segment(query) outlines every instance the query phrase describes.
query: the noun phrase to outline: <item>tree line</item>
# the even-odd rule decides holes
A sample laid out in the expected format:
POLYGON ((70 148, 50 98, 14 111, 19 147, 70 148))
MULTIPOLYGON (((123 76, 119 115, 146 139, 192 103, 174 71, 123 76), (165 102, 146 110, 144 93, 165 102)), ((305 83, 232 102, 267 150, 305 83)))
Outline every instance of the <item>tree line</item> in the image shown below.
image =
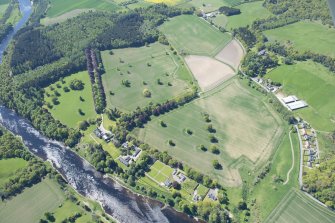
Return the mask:
POLYGON ((29 162, 27 166, 16 171, 14 176, 10 177, 0 188, 0 196, 2 200, 6 199, 19 193, 25 188, 33 185, 40 182, 43 177, 51 171, 42 161, 32 155, 24 146, 20 140, 10 133, 4 129, 0 129, 0 160, 4 159, 17 158, 21 158, 29 162))

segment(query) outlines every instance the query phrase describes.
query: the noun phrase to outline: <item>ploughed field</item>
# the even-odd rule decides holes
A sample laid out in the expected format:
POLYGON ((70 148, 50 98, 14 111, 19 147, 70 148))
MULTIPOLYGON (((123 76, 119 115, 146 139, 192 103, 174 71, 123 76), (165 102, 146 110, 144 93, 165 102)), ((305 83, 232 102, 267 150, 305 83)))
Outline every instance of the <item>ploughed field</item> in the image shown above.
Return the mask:
POLYGON ((192 167, 214 178, 227 185, 233 186, 240 185, 241 181, 238 171, 229 167, 241 159, 247 159, 253 163, 256 164, 267 159, 271 153, 274 145, 281 134, 282 130, 274 115, 263 102, 261 96, 253 92, 242 86, 238 80, 231 80, 226 83, 215 92, 211 92, 197 100, 165 115, 153 119, 144 129, 136 130, 140 139, 158 149, 164 151, 168 151, 172 156, 185 162, 192 167), (216 158, 223 167, 223 170, 217 170, 212 166, 212 162, 216 158), (211 151, 215 145, 219 150, 219 154, 215 154, 211 151), (169 144, 170 139, 173 141, 174 145, 169 144), (209 125, 213 128, 209 131, 209 125), (165 122, 165 126, 161 124, 165 122))
POLYGON ((162 44, 157 43, 138 48, 114 49, 111 56, 110 51, 102 51, 102 58, 106 72, 103 76, 103 82, 106 94, 108 107, 115 107, 124 111, 134 111, 138 106, 143 107, 147 105, 151 102, 163 102, 179 95, 189 89, 190 85, 189 83, 193 78, 179 57, 173 54, 171 50, 162 44), (150 97, 145 97, 143 92, 146 88, 150 93, 150 97), (128 86, 124 84, 126 81, 130 82, 128 86))

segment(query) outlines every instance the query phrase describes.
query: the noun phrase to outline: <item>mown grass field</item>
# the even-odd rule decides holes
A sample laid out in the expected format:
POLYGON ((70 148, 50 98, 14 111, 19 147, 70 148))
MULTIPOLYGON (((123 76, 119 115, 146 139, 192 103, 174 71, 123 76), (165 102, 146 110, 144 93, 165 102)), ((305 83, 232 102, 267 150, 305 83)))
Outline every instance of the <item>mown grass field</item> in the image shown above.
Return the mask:
POLYGON ((0 202, 0 223, 19 222, 25 222, 30 223, 37 222, 43 217, 45 212, 51 212, 57 208, 61 204, 62 204, 65 198, 57 183, 49 179, 45 179, 40 183, 24 190, 23 193, 20 194, 8 201, 0 202))
POLYGON ((26 167, 28 162, 20 158, 11 158, 13 159, 8 159, 0 160, 0 187, 6 182, 7 182, 9 178, 15 175, 15 173, 18 169, 26 167))
POLYGON ((263 19, 269 17, 271 14, 267 9, 262 6, 263 2, 261 1, 255 1, 257 2, 252 2, 243 4, 235 7, 241 9, 241 14, 227 17, 227 22, 225 27, 227 30, 231 30, 239 27, 243 27, 252 24, 252 22, 258 19, 263 19))
POLYGON ((282 83, 284 92, 288 95, 293 94, 304 100, 309 104, 308 108, 301 109, 294 112, 295 114, 300 116, 311 124, 315 129, 325 131, 331 131, 335 129, 335 105, 334 101, 335 89, 335 77, 328 69, 321 65, 310 61, 300 62, 293 65, 283 65, 270 72, 266 77, 278 82, 282 83))
POLYGON ((172 54, 172 52, 163 45, 156 43, 148 46, 137 48, 130 48, 113 50, 113 55, 109 55, 109 51, 102 52, 102 58, 106 72, 103 76, 103 82, 106 94, 108 107, 116 107, 121 110, 126 111, 133 111, 138 106, 143 107, 147 105, 151 102, 163 102, 176 96, 184 92, 190 85, 188 84, 192 79, 191 75, 185 66, 181 64, 180 58, 172 54), (151 94, 150 98, 143 95, 144 89, 148 89, 151 94), (130 84, 129 88, 121 84, 123 80, 128 80, 130 84), (158 85, 158 79, 162 82, 158 85))
POLYGON ((172 168, 159 161, 156 161, 150 168, 150 172, 147 174, 159 183, 164 183, 168 179, 172 180, 172 176, 173 170, 172 168))
POLYGON ((193 15, 183 15, 171 19, 163 24, 160 29, 167 37, 170 42, 179 52, 183 52, 187 54, 191 54, 211 56, 215 55, 231 40, 231 36, 227 33, 223 33, 218 30, 212 26, 204 20, 193 15))
POLYGON ((76 9, 96 9, 101 10, 114 11, 120 8, 117 4, 112 1, 106 0, 78 0, 74 1, 64 0, 51 0, 50 8, 48 10, 46 16, 49 17, 56 17, 76 9))
POLYGON ((50 111, 54 118, 58 120, 62 123, 70 127, 77 127, 79 122, 87 119, 96 117, 96 112, 95 112, 91 85, 87 71, 82 71, 84 72, 79 72, 65 78, 64 79, 65 83, 64 84, 60 81, 59 81, 45 88, 45 93, 44 97, 45 101, 53 105, 52 109, 47 109, 50 111), (69 89, 70 82, 75 79, 81 80, 84 84, 84 90, 70 90, 70 92, 65 92, 63 89, 66 85, 69 89), (54 106, 52 103, 52 98, 55 92, 50 89, 50 86, 57 90, 61 94, 58 98, 59 104, 54 106), (79 114, 78 109, 82 110, 84 114, 79 114), (85 100, 83 101, 79 100, 81 96, 85 100), (57 84, 61 86, 60 88, 57 88, 57 84), (51 95, 48 98, 47 93, 51 95))
MULTIPOLYGON (((300 158, 300 154, 298 137, 296 133, 291 133, 292 142, 294 151, 294 167, 289 176, 289 180, 287 184, 283 185, 287 178, 287 174, 291 167, 293 161, 292 156, 292 152, 290 143, 288 130, 287 130, 273 157, 272 161, 271 170, 262 181, 255 186, 250 196, 251 198, 257 200, 252 210, 254 214, 252 215, 251 222, 263 222, 265 219, 271 212, 279 203, 286 194, 293 188, 298 188, 298 179, 300 158), (277 182, 273 181, 275 176, 279 177, 281 180, 277 182)), ((251 185, 254 182, 250 182, 251 185)))
POLYGON ((324 223, 330 223, 335 222, 335 213, 328 209, 320 205, 314 201, 302 192, 295 189, 292 189, 282 200, 279 205, 275 208, 269 217, 266 221, 268 223, 272 222, 279 223, 284 223, 288 222, 293 223, 302 223, 300 222, 309 223, 321 222, 324 223))
POLYGON ((276 40, 283 43, 287 43, 287 41, 290 41, 294 48, 301 51, 305 51, 309 50, 313 52, 319 53, 335 57, 335 32, 334 28, 330 28, 319 23, 315 22, 302 21, 293 24, 278 28, 270 30, 264 32, 270 41, 274 41, 276 40))
POLYGON ((158 118, 154 118, 144 129, 136 130, 140 139, 158 149, 164 151, 168 151, 169 154, 185 162, 192 167, 219 180, 226 183, 238 184, 239 177, 237 172, 230 172, 229 166, 240 158, 245 157, 253 162, 257 162, 267 158, 282 130, 277 121, 262 101, 262 97, 256 92, 252 93, 246 88, 242 87, 237 80, 232 80, 224 86, 221 90, 210 95, 199 99, 189 104, 158 118), (212 165, 213 159, 217 159, 223 166, 223 170, 215 170, 212 165), (211 145, 216 145, 220 151, 219 155, 214 154, 210 151, 211 145), (217 143, 210 143, 209 135, 214 135, 218 141, 217 143), (211 123, 216 133, 209 133, 207 127, 211 123), (206 122, 204 118, 204 113, 208 113, 211 122, 206 122), (199 148, 203 144, 208 150, 206 153, 199 148), (174 141, 175 146, 169 145, 168 140, 174 141), (187 134, 186 129, 192 130, 192 134, 187 134), (162 127, 160 123, 162 121, 168 126, 162 127), (258 119, 261 113, 262 119, 258 119))

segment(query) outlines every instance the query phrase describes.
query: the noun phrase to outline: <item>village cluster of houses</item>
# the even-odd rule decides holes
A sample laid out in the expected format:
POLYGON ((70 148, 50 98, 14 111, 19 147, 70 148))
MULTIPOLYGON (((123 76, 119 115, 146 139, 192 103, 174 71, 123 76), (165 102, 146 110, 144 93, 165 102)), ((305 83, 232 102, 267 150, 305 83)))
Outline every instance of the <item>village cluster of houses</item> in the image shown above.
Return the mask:
POLYGON ((302 121, 299 125, 299 133, 303 141, 303 146, 304 154, 305 158, 307 155, 307 159, 306 163, 307 167, 311 168, 315 165, 318 165, 319 159, 319 151, 315 130, 310 127, 308 123, 302 121))
POLYGON ((276 93, 280 88, 280 86, 273 85, 271 80, 269 79, 266 80, 262 78, 258 77, 254 78, 252 78, 253 81, 257 83, 257 84, 261 86, 268 92, 276 93))
POLYGON ((141 153, 142 150, 138 147, 130 144, 129 142, 126 142, 122 144, 122 148, 126 150, 127 151, 127 155, 123 156, 121 156, 118 158, 120 162, 126 166, 128 166, 132 163, 136 161, 139 157, 141 153))

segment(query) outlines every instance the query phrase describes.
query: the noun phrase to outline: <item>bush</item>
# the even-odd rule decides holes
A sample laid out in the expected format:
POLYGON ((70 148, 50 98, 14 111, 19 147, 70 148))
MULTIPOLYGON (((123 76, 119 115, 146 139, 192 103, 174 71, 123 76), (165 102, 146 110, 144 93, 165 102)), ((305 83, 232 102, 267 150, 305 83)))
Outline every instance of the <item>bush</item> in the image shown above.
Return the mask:
POLYGON ((175 146, 176 144, 172 141, 174 140, 169 140, 168 142, 170 146, 175 146))
POLYGON ((200 149, 205 152, 207 151, 207 148, 203 145, 202 146, 201 144, 200 149))
POLYGON ((213 162, 212 163, 214 168, 217 169, 222 169, 222 167, 220 163, 219 164, 218 160, 213 160, 213 162))
POLYGON ((84 84, 81 80, 75 79, 73 79, 70 83, 70 88, 73 90, 83 90, 84 88, 84 84))
POLYGON ((218 146, 212 145, 211 148, 211 152, 214 154, 220 154, 220 150, 216 147, 218 146))
POLYGON ((143 96, 147 98, 150 98, 151 97, 151 93, 146 87, 143 91, 143 96))

